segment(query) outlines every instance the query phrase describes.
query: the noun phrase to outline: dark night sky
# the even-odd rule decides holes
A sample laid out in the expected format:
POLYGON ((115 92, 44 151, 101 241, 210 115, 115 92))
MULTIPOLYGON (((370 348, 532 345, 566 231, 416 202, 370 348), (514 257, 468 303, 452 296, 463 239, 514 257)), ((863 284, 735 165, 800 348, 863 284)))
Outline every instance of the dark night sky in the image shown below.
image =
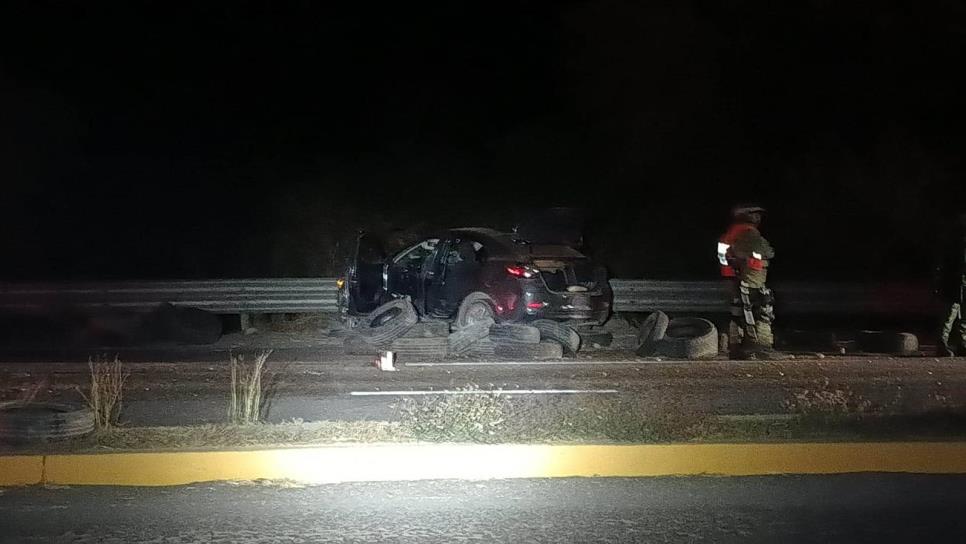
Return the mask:
POLYGON ((361 226, 410 229, 468 223, 506 225, 518 214, 547 205, 582 205, 590 212, 589 248, 619 276, 714 277, 713 240, 725 227, 728 208, 736 201, 757 200, 772 209, 765 225, 779 252, 775 273, 790 277, 925 277, 935 230, 948 211, 964 203, 963 155, 966 109, 961 58, 966 48, 966 10, 959 2, 802 2, 571 2, 455 3, 431 9, 362 5, 351 11, 309 2, 203 2, 177 9, 168 2, 133 2, 119 9, 76 3, 27 2, 0 15, 0 179, 4 179, 3 276, 8 279, 125 277, 310 275, 331 274, 351 231, 361 226))

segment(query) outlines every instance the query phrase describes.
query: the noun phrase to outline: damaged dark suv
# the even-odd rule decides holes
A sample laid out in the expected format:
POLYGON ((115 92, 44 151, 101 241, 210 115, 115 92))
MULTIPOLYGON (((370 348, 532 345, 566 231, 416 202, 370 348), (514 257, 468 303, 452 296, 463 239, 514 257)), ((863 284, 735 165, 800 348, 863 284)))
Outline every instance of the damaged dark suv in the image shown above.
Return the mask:
POLYGON ((587 257, 569 245, 532 243, 514 234, 483 228, 455 228, 423 239, 391 257, 386 257, 377 238, 368 234, 360 235, 355 256, 342 282, 339 299, 340 312, 345 317, 365 315, 389 300, 409 296, 419 314, 429 317, 455 320, 461 325, 489 317, 498 322, 525 322, 537 319, 548 319, 591 325, 606 322, 611 310, 612 294, 604 268, 597 266, 587 257))

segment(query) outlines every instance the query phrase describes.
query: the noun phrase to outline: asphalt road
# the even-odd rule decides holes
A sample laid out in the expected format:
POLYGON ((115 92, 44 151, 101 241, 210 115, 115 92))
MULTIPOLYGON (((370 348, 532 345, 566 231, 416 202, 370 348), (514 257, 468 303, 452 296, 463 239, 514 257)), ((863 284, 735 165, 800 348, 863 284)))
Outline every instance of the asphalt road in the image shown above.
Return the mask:
MULTIPOLYGON (((966 405, 966 359, 854 357, 800 358, 788 361, 768 362, 715 361, 657 362, 619 356, 582 358, 542 364, 493 364, 461 360, 426 366, 400 365, 399 372, 382 372, 372 366, 368 357, 292 354, 284 351, 269 358, 269 373, 278 372, 279 386, 270 414, 270 421, 340 419, 392 419, 397 412, 394 407, 407 392, 451 390, 473 384, 483 389, 540 390, 556 396, 558 390, 585 391, 577 394, 617 394, 638 395, 675 409, 710 414, 752 414, 785 412, 785 403, 804 390, 852 393, 855 399, 868 400, 873 407, 907 413, 966 405)), ((126 384, 123 417, 131 425, 168 425, 223 422, 228 394, 228 371, 225 362, 192 361, 174 357, 165 362, 125 363, 131 374, 126 384)), ((89 371, 86 363, 0 363, 0 400, 16 399, 40 384, 37 400, 82 401, 78 389, 86 389, 89 371)))
POLYGON ((350 484, 298 488, 260 484, 236 485, 201 485, 173 488, 25 488, 0 490, 0 542, 194 543, 359 542, 911 542, 960 541, 966 527, 966 476, 945 476, 865 474, 861 475, 721 478, 701 477, 683 478, 517 480, 469 482, 446 481, 350 484))

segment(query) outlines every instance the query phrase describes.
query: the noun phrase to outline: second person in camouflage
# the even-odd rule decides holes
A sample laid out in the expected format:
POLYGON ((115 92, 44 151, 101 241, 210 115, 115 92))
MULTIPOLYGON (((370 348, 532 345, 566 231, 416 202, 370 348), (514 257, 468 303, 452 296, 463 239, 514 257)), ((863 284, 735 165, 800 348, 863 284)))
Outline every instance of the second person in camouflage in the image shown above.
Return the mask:
POLYGON ((774 337, 772 331, 772 324, 774 320, 774 296, 766 284, 769 265, 769 261, 775 257, 775 250, 759 230, 764 209, 757 207, 738 207, 733 214, 746 225, 734 238, 725 251, 728 264, 736 271, 742 313, 744 320, 744 333, 739 355, 745 358, 778 357, 774 349, 774 337))

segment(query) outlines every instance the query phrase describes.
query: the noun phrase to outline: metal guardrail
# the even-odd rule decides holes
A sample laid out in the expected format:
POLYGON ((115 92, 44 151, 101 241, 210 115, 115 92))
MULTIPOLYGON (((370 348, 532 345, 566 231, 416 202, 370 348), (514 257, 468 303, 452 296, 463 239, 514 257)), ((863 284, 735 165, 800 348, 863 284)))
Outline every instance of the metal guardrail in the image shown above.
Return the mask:
MULTIPOLYGON (((775 294, 777 312, 786 315, 810 315, 917 316, 935 315, 939 308, 939 303, 927 287, 899 284, 854 284, 786 282, 770 286, 775 294)), ((728 311, 727 285, 720 281, 658 281, 613 279, 611 283, 614 293, 614 311, 643 312, 658 310, 686 313, 724 313, 728 311)))
POLYGON ((336 298, 337 288, 334 278, 284 278, 276 279, 200 280, 76 283, 54 284, 0 284, 0 310, 28 312, 60 307, 65 308, 94 309, 112 308, 134 311, 147 311, 165 302, 180 306, 199 308, 221 314, 246 313, 300 313, 336 311, 336 298))
MULTIPOLYGON (((0 310, 23 312, 42 311, 57 307, 88 309, 109 308, 146 311, 164 302, 203 309, 220 314, 245 313, 288 313, 331 312, 336 310, 336 278, 283 278, 278 279, 201 280, 46 284, 0 284, 0 310)), ((787 282, 774 285, 779 312, 788 315, 822 314, 892 316, 908 315, 915 316, 933 315, 938 309, 937 302, 927 288, 904 285, 874 284, 832 284, 787 282)), ((614 310, 626 312, 644 312, 656 310, 685 313, 727 313, 727 296, 724 284, 718 281, 662 281, 613 279, 611 283, 614 293, 614 310)))

